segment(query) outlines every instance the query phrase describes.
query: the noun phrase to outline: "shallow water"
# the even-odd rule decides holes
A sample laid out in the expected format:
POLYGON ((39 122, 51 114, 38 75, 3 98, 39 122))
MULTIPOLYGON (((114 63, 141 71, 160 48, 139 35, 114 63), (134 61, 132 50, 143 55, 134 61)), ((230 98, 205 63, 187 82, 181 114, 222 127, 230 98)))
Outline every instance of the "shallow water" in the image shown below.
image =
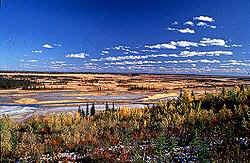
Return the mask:
POLYGON ((2 115, 6 115, 13 116, 17 115, 30 113, 31 114, 33 113, 38 109, 34 107, 22 106, 22 105, 20 106, 0 106, 0 116, 2 115))
POLYGON ((7 97, 2 97, 1 95, 0 99, 0 103, 7 103, 11 101, 11 99, 7 97))
POLYGON ((70 94, 78 94, 80 95, 80 92, 78 91, 62 91, 60 92, 40 92, 35 94, 37 95, 29 95, 24 97, 27 98, 32 98, 36 99, 40 101, 49 101, 66 100, 76 100, 83 99, 100 100, 135 100, 140 99, 145 97, 147 96, 141 95, 129 94, 125 94, 116 96, 70 96, 70 94), (66 94, 68 94, 67 96, 63 96, 66 94))
MULTIPOLYGON (((53 113, 66 112, 78 111, 79 107, 80 106, 74 106, 46 107, 41 106, 37 105, 35 107, 31 105, 7 105, 1 104, 0 107, 0 116, 7 115, 17 120, 21 121, 30 117, 35 114, 37 115, 41 115, 49 113, 53 113)), ((124 107, 135 108, 143 108, 147 105, 139 104, 116 104, 114 105, 115 109, 116 109, 124 107)), ((98 104, 100 105, 95 105, 95 109, 98 111, 105 110, 106 105, 104 104, 98 104)), ((83 109, 85 112, 86 110, 86 104, 83 105, 85 106, 81 105, 80 108, 83 109)), ((112 109, 113 105, 109 105, 109 109, 112 109)), ((91 104, 90 103, 89 108, 91 108, 91 104)))
POLYGON ((89 99, 104 100, 134 100, 146 97, 142 95, 127 94, 126 95, 114 96, 79 96, 78 99, 89 99))
MULTIPOLYGON (((69 100, 76 100, 83 99, 94 100, 98 103, 95 106, 96 110, 105 110, 106 105, 104 104, 106 103, 99 103, 102 101, 110 101, 127 100, 128 104, 119 104, 117 103, 114 105, 116 109, 124 107, 135 108, 143 108, 147 105, 141 104, 134 104, 134 102, 137 102, 146 97, 145 95, 127 94, 122 94, 117 96, 70 96, 70 94, 78 94, 80 95, 80 91, 60 91, 56 92, 43 92, 33 93, 36 95, 25 95, 21 97, 19 95, 18 98, 14 95, 15 96, 0 96, 0 116, 3 115, 8 115, 12 117, 18 116, 23 118, 21 119, 25 119, 25 117, 29 117, 35 114, 43 114, 55 112, 66 112, 77 111, 80 105, 83 110, 87 109, 86 108, 86 103, 75 103, 73 104, 77 106, 46 106, 35 104, 2 104, 4 103, 8 103, 17 99, 24 98, 33 98, 38 100, 39 101, 46 101, 69 100), (64 96, 66 94, 69 96, 64 96)), ((109 102, 109 108, 112 109, 113 105, 109 102)), ((167 98, 165 99, 160 99, 163 100, 168 100, 171 98, 167 98)), ((67 104, 71 104, 70 101, 69 103, 65 103, 65 105, 67 104)), ((88 106, 91 107, 92 103, 88 106)))

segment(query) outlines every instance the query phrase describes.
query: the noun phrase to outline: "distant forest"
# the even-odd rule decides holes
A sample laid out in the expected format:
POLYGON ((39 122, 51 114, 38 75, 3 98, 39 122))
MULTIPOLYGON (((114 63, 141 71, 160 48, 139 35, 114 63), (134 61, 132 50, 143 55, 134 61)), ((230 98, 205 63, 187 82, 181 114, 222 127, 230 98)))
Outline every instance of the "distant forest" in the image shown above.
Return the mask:
POLYGON ((14 79, 4 77, 0 77, 0 89, 13 89, 18 88, 27 89, 33 86, 37 85, 37 83, 35 82, 30 81, 30 80, 14 79))

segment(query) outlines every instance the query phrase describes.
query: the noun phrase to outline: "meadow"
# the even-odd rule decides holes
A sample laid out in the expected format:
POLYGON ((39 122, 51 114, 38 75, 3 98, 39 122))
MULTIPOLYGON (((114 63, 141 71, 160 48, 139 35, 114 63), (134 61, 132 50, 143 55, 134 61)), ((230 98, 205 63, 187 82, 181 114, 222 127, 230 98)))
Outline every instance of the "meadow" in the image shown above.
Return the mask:
POLYGON ((122 108, 117 110, 111 109, 89 116, 80 112, 42 115, 34 116, 20 123, 17 123, 7 116, 1 117, 0 122, 0 156, 1 162, 18 160, 29 161, 58 161, 69 160, 79 162, 83 161, 94 162, 204 162, 248 162, 250 157, 249 139, 250 137, 250 90, 246 87, 242 85, 230 90, 222 89, 219 94, 211 94, 207 93, 198 97, 191 91, 185 91, 181 92, 177 100, 173 100, 140 109, 132 108, 122 108))

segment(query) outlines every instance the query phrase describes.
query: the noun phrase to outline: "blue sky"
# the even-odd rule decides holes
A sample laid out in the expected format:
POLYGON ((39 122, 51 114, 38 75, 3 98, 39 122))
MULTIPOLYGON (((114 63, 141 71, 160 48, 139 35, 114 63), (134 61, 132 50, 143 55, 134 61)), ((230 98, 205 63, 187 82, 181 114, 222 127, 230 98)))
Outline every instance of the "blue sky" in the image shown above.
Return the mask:
POLYGON ((250 1, 222 0, 171 0, 129 0, 125 1, 109 0, 3 0, 0 12, 0 70, 9 70, 47 71, 82 72, 111 72, 170 73, 219 74, 234 75, 250 75, 250 1))

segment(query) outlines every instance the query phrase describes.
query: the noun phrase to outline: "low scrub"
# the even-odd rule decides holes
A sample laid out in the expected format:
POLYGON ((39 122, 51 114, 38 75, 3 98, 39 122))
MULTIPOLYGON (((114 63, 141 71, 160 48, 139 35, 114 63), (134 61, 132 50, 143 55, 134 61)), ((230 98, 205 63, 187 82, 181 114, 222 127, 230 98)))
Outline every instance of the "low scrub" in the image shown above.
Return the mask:
POLYGON ((200 98, 195 97, 194 93, 185 92, 177 99, 142 109, 136 109, 124 108, 114 111, 106 111, 90 116, 83 116, 79 113, 68 113, 52 114, 44 116, 35 116, 21 123, 15 123, 10 118, 5 116, 0 119, 0 140, 1 160, 53 160, 57 161, 62 160, 67 160, 82 161, 91 160, 94 162, 178 162, 198 161, 239 162, 247 162, 249 158, 250 114, 249 108, 250 92, 245 87, 241 86, 229 91, 223 89, 220 95, 207 94, 200 98), (66 153, 72 153, 76 156, 61 156, 66 153))

